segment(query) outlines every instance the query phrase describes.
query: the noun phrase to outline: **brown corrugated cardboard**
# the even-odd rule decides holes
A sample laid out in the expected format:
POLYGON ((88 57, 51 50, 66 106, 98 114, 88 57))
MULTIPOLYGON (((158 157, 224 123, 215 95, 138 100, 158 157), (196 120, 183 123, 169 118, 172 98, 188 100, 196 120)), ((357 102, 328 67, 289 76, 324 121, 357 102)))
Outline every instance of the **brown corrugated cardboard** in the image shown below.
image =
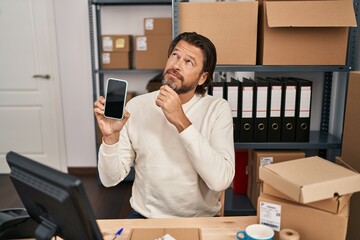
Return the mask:
POLYGON ((287 196, 294 201, 302 203, 308 203, 331 198, 337 195, 342 195, 349 194, 360 191, 360 174, 350 170, 324 159, 317 157, 310 157, 306 158, 263 166, 259 167, 260 179, 262 180, 287 196))
POLYGON ((260 193, 261 186, 261 182, 262 182, 259 178, 259 166, 264 165, 281 162, 297 159, 306 157, 304 151, 294 150, 250 150, 249 153, 248 164, 247 168, 248 174, 248 180, 247 195, 255 209, 257 205, 257 200, 260 193))
POLYGON ((130 52, 104 52, 103 51, 101 60, 102 68, 105 69, 130 69, 131 67, 131 57, 130 52))
POLYGON ((153 35, 172 35, 172 19, 170 18, 145 18, 144 21, 144 31, 146 36, 153 35))
POLYGON ((167 53, 172 38, 171 35, 156 35, 152 36, 135 36, 135 49, 134 54, 135 52, 134 60, 136 69, 163 69, 165 66, 168 58, 167 53))
POLYGON ((144 240, 149 239, 153 240, 158 239, 162 237, 167 234, 169 234, 169 235, 177 240, 190 240, 188 239, 197 240, 201 240, 201 230, 198 228, 135 228, 137 229, 132 229, 131 234, 130 232, 129 240, 144 240))
MULTIPOLYGON (((360 233, 359 223, 360 221, 360 192, 357 192, 352 195, 350 203, 350 209, 348 225, 347 234, 346 240, 358 240, 360 233)), ((336 157, 336 163, 342 166, 352 170, 358 172, 360 171, 360 169, 356 170, 341 158, 340 157, 336 157)))
POLYGON ((260 178, 259 177, 259 167, 275 163, 277 163, 303 158, 305 157, 305 153, 303 151, 297 150, 254 150, 252 151, 253 155, 250 165, 253 166, 252 171, 256 174, 252 175, 255 176, 255 181, 259 183, 261 182, 260 178))
POLYGON ((356 20, 352 1, 344 0, 346 1, 263 1, 260 7, 258 58, 258 64, 269 65, 345 65, 348 39, 348 30, 350 26, 356 26, 356 20))
POLYGON ((105 52, 130 52, 132 49, 132 42, 131 35, 102 35, 102 51, 105 52))
POLYGON ((184 2, 180 3, 180 32, 195 31, 209 38, 215 44, 217 51, 217 64, 234 64, 255 65, 256 61, 257 28, 258 8, 258 1, 247 2, 184 2))
MULTIPOLYGON (((339 213, 342 209, 349 201, 352 194, 347 194, 342 196, 338 196, 324 200, 313 202, 306 204, 308 206, 312 207, 332 213, 339 213)), ((292 199, 287 196, 274 188, 270 185, 263 182, 262 188, 262 192, 269 195, 287 200, 292 201, 292 199)))
POLYGON ((359 125, 360 121, 360 113, 359 109, 360 95, 360 72, 350 72, 348 83, 348 87, 346 103, 345 115, 343 135, 343 140, 342 147, 341 158, 359 172, 360 172, 360 149, 358 144, 360 135, 360 129, 359 125))
POLYGON ((324 239, 329 240, 345 240, 348 220, 349 206, 347 203, 338 214, 334 214, 307 206, 303 204, 300 204, 267 195, 262 193, 259 198, 258 205, 258 221, 266 225, 271 225, 275 230, 278 226, 280 228, 276 232, 275 239, 279 239, 279 230, 289 228, 297 231, 300 235, 300 239, 311 240, 320 240, 324 239))

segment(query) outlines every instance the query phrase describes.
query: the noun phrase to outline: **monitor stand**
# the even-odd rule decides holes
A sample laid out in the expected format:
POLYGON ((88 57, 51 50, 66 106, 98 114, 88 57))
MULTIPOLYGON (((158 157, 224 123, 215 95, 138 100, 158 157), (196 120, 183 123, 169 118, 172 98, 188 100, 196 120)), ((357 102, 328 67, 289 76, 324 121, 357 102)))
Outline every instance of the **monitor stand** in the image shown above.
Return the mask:
POLYGON ((56 237, 57 227, 57 226, 53 224, 46 220, 42 219, 41 223, 38 226, 35 232, 35 236, 37 240, 51 240, 55 235, 56 237))

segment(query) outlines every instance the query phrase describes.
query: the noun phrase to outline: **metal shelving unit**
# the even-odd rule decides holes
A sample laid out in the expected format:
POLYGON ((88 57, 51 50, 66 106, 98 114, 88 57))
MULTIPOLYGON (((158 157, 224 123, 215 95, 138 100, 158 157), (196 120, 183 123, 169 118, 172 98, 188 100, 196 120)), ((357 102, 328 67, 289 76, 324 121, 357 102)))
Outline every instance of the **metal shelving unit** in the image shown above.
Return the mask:
MULTIPOLYGON (((239 72, 243 71, 256 72, 294 72, 298 73, 305 72, 324 72, 323 97, 322 101, 320 131, 312 131, 310 135, 310 141, 305 143, 291 142, 272 142, 256 143, 258 142, 243 143, 235 142, 235 148, 240 149, 252 148, 263 149, 319 149, 319 156, 326 156, 326 149, 341 149, 342 139, 335 137, 328 132, 329 130, 330 105, 331 99, 332 73, 335 72, 343 72, 348 73, 352 68, 355 62, 355 58, 357 38, 357 28, 350 28, 349 33, 348 52, 346 65, 332 66, 285 66, 245 65, 219 65, 216 67, 216 71, 221 72, 239 72)), ((179 21, 180 2, 186 2, 188 1, 172 0, 173 22, 173 36, 177 36, 180 32, 179 21)), ((354 0, 354 5, 355 13, 358 17, 358 0, 354 0)), ((347 80, 343 83, 347 85, 347 80)))

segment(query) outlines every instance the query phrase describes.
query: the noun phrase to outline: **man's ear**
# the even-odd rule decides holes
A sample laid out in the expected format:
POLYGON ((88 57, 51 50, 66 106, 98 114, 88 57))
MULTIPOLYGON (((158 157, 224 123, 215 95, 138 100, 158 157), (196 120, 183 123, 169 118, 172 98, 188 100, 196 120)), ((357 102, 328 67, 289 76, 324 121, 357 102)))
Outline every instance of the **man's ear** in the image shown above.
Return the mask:
POLYGON ((199 85, 200 85, 204 84, 208 77, 208 72, 203 72, 200 77, 198 84, 199 85))

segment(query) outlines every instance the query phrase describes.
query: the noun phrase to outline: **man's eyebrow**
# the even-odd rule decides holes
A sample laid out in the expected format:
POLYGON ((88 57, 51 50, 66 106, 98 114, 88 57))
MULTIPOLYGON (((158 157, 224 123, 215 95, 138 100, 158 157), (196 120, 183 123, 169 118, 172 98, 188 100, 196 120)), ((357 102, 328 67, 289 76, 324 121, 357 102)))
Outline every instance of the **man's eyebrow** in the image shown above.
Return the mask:
MULTIPOLYGON (((196 57, 191 54, 188 54, 187 52, 186 57, 187 57, 194 61, 195 62, 197 62, 196 57)), ((181 52, 181 50, 177 48, 174 48, 172 52, 181 52)))

